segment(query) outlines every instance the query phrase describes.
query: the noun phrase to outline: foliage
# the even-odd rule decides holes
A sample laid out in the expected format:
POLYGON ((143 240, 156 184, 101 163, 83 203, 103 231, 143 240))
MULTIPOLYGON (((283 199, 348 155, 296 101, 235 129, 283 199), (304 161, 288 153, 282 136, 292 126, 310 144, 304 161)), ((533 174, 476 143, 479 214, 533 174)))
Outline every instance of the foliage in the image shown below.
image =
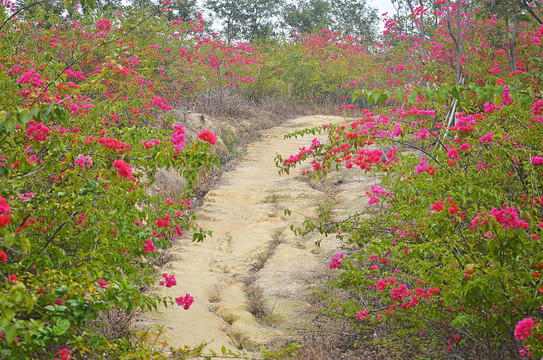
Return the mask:
MULTIPOLYGON (((167 22, 157 18, 129 13, 112 18, 81 17, 74 11, 73 20, 66 20, 47 13, 47 24, 39 18, 6 21, 0 51, 0 98, 3 106, 0 112, 0 274, 4 280, 0 285, 1 331, 0 357, 14 359, 56 354, 61 346, 83 356, 106 357, 130 350, 132 345, 124 339, 110 339, 100 332, 100 319, 114 308, 128 314, 136 308, 152 310, 159 305, 178 305, 188 309, 194 300, 189 294, 173 299, 142 293, 156 281, 153 267, 158 250, 165 249, 186 231, 194 232, 193 239, 200 242, 209 232, 193 227, 190 198, 200 169, 218 165, 218 158, 210 152, 217 139, 207 130, 198 135, 202 139, 185 139, 183 127, 160 129, 156 118, 184 95, 176 86, 187 93, 203 73, 184 71, 184 63, 167 58, 171 52, 165 45, 165 41, 189 47, 186 57, 198 51, 194 42, 201 30, 201 23, 167 22), (181 199, 165 199, 148 195, 146 189, 154 183, 157 169, 175 168, 187 182, 181 199), (170 74, 185 75, 183 84, 169 79, 170 74)), ((173 286, 177 283, 172 275, 159 285, 173 286)), ((210 54, 200 51, 200 62, 207 64, 210 54)), ((148 349, 139 355, 146 359, 153 350, 148 349)))
MULTIPOLYGON (((383 343, 401 342, 418 358, 504 359, 543 356, 542 300, 543 290, 541 279, 543 263, 541 194, 543 155, 541 145, 543 104, 539 69, 543 29, 536 24, 521 21, 518 26, 517 48, 507 47, 516 54, 516 70, 502 47, 490 47, 486 41, 495 29, 513 28, 513 23, 493 17, 470 4, 461 4, 466 13, 460 14, 458 4, 436 2, 438 15, 423 7, 414 10, 426 17, 437 17, 436 25, 425 31, 429 38, 406 32, 391 19, 384 30, 389 37, 388 62, 382 66, 388 74, 387 86, 373 91, 355 90, 352 101, 362 98, 375 106, 373 110, 363 109, 359 120, 298 131, 287 137, 322 134, 325 140, 314 139, 309 146, 287 158, 277 157, 276 162, 284 173, 304 162, 311 162, 310 178, 320 178, 336 168, 380 173, 382 183, 367 192, 368 204, 360 207, 360 212, 338 221, 308 219, 296 232, 303 234, 312 231, 336 235, 346 243, 346 254, 338 254, 330 265, 331 270, 340 268, 339 280, 330 285, 348 291, 350 298, 345 301, 329 297, 329 310, 336 315, 349 318, 361 331, 383 329, 383 343), (454 43, 452 34, 462 34, 463 48, 454 43)), ((347 116, 355 106, 345 107, 347 116)))

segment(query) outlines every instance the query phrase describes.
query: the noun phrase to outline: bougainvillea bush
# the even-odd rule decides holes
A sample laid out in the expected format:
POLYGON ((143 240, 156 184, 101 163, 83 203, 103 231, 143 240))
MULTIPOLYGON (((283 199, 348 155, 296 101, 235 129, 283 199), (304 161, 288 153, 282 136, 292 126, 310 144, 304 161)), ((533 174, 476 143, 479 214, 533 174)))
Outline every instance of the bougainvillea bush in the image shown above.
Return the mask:
POLYGON ((365 109, 352 121, 298 131, 288 136, 326 135, 326 141, 313 140, 312 145, 287 158, 278 155, 277 163, 284 173, 303 162, 310 162, 313 168, 306 174, 314 180, 339 167, 380 174, 381 183, 369 186, 366 203, 360 205, 360 212, 334 222, 308 219, 298 232, 318 231, 339 236, 346 243, 346 250, 333 258, 329 268, 339 276, 331 285, 350 293, 347 302, 328 296, 329 310, 336 315, 350 318, 359 329, 375 335, 373 342, 396 351, 402 359, 407 352, 416 358, 505 359, 543 356, 543 224, 542 199, 543 154, 542 150, 543 116, 540 67, 542 27, 534 20, 518 23, 516 49, 506 44, 507 51, 481 42, 493 32, 498 33, 513 24, 460 2, 440 1, 430 8, 417 8, 417 16, 427 11, 436 26, 424 36, 403 33, 387 22, 392 54, 388 69, 392 80, 386 88, 354 93, 353 100, 361 95, 376 106, 371 111, 365 109), (516 70, 507 54, 512 48, 516 57, 516 70), (465 51, 457 46, 456 41, 463 41, 465 51), (461 65, 457 73, 457 58, 461 65))
POLYGON ((174 106, 200 77, 189 71, 183 80, 170 81, 166 72, 183 71, 184 62, 164 45, 163 35, 179 45, 182 41, 197 47, 200 23, 162 22, 154 18, 128 14, 115 17, 74 16, 69 20, 49 14, 46 20, 23 13, 7 20, 12 3, 2 3, 0 58, 0 300, 0 357, 8 359, 43 357, 67 359, 76 354, 98 358, 119 356, 123 353, 148 358, 153 349, 131 352, 134 345, 124 339, 118 339, 104 334, 102 320, 109 314, 129 314, 135 309, 156 309, 159 304, 179 307, 179 311, 188 310, 195 299, 184 291, 171 274, 164 274, 160 283, 152 270, 159 250, 167 248, 186 231, 194 232, 194 240, 201 241, 208 232, 192 227, 191 194, 200 168, 218 165, 218 159, 210 150, 218 139, 207 129, 193 139, 186 138, 182 125, 158 126, 157 117, 174 106), (154 183, 156 170, 174 167, 187 182, 181 199, 168 199, 148 195, 147 188, 154 183), (178 298, 165 298, 144 293, 151 286, 176 286, 180 288, 178 298))

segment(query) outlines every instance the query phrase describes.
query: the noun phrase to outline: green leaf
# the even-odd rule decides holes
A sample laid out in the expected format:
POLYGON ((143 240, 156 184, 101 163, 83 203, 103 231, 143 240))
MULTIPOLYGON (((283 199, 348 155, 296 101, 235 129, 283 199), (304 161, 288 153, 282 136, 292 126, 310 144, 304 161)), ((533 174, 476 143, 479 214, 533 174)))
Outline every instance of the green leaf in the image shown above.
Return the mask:
POLYGON ((427 100, 433 100, 435 96, 436 92, 436 90, 431 88, 427 88, 425 92, 425 96, 427 100))
POLYGON ((41 110, 41 116, 44 121, 48 121, 49 120, 53 110, 54 106, 52 104, 48 104, 46 105, 42 105, 41 110))
POLYGON ((371 96, 371 101, 368 101, 369 105, 370 104, 373 102, 377 103, 379 100, 381 96, 381 93, 374 91, 372 95, 371 96))
POLYGON ((390 93, 391 92, 387 91, 381 95, 379 102, 382 107, 390 97, 390 93))
POLYGON ((355 90, 354 93, 353 93, 351 98, 353 103, 360 97, 361 94, 362 96, 362 91, 360 90, 355 90))
POLYGON ((529 95, 523 94, 521 94, 520 97, 519 102, 523 110, 527 110, 529 107, 531 99, 529 95))
POLYGON ((511 86, 509 89, 511 99, 514 100, 516 100, 518 96, 518 94, 516 88, 511 86))
POLYGON ((460 93, 457 87, 455 86, 453 86, 450 90, 450 92, 453 97, 454 98, 459 101, 460 99, 460 93))
POLYGON ((13 343, 17 335, 17 329, 14 325, 7 327, 6 332, 5 330, 6 341, 8 344, 13 343))
POLYGON ((14 116, 13 115, 10 119, 4 122, 4 128, 5 128, 7 132, 12 132, 16 129, 17 121, 16 117, 14 116))
POLYGON ((31 120, 32 120, 33 116, 32 111, 31 111, 27 109, 23 109, 19 114, 19 118, 21 122, 25 125, 31 120))
POLYGON ((418 95, 417 92, 413 91, 412 91, 408 93, 407 92, 407 97, 409 106, 411 106, 415 101, 418 95))
POLYGON ((15 234, 11 233, 4 237, 4 243, 7 247, 11 247, 13 245, 15 238, 15 234))
POLYGON ((500 95, 496 92, 494 95, 494 103, 497 107, 498 106, 501 104, 502 100, 502 96, 500 95))
POLYGON ((19 244, 23 253, 29 253, 31 249, 31 244, 29 239, 25 237, 21 237, 20 239, 20 243, 19 244))
POLYGON ((0 130, 2 126, 2 125, 6 120, 7 116, 7 112, 3 110, 1 111, 0 112, 0 130))
POLYGON ((65 334, 68 329, 69 329, 70 325, 70 321, 64 318, 62 318, 57 320, 56 319, 56 323, 54 327, 55 334, 59 336, 65 334))
POLYGON ((438 90, 438 94, 437 99, 439 103, 443 103, 448 99, 449 91, 448 87, 444 86, 443 86, 438 90))

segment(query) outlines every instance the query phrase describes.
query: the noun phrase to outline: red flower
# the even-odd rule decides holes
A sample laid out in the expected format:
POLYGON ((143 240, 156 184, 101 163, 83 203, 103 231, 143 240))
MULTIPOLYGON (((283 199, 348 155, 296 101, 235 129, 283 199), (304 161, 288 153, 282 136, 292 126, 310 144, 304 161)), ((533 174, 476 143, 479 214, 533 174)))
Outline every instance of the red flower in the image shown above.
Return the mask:
POLYGON ((444 206, 441 201, 437 201, 432 205, 431 206, 431 207, 434 211, 439 212, 444 208, 444 206))
POLYGON ((201 140, 209 142, 211 145, 215 145, 217 141, 217 139, 216 135, 212 132, 208 130, 205 130, 196 135, 201 139, 201 140))
POLYGON ((120 177, 124 177, 128 179, 132 178, 132 170, 130 164, 127 163, 122 160, 117 160, 113 162, 113 166, 118 170, 118 176, 120 177))
POLYGON ((10 206, 3 197, 0 197, 0 227, 4 227, 10 222, 11 216, 10 212, 11 214, 10 206))
POLYGON ((109 286, 108 282, 103 279, 99 279, 98 282, 99 286, 103 289, 105 289, 109 286))

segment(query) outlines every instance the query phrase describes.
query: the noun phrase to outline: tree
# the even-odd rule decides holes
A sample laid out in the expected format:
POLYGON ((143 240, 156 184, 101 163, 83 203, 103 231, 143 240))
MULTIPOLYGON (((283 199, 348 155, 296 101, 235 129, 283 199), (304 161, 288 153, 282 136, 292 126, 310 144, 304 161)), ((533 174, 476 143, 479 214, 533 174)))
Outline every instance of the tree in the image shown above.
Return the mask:
POLYGON ((379 20, 376 8, 368 7, 366 0, 338 0, 330 4, 330 13, 332 17, 334 30, 339 30, 346 34, 359 36, 359 39, 374 40, 376 36, 376 27, 379 20))
POLYGON ((240 0, 236 1, 232 0, 206 0, 205 7, 214 12, 216 17, 222 22, 223 26, 222 31, 226 38, 229 44, 233 38, 238 38, 249 41, 259 38, 264 38, 273 34, 274 23, 278 20, 274 18, 278 8, 280 8, 283 0, 240 0))
POLYGON ((168 19, 173 20, 179 18, 185 20, 194 19, 199 10, 198 6, 197 8, 196 0, 172 0, 172 4, 168 6, 172 11, 168 13, 168 19))
POLYGON ((307 1, 301 2, 296 5, 292 4, 288 4, 283 11, 283 26, 287 32, 311 33, 314 30, 320 28, 328 27, 333 23, 330 14, 330 4, 324 0, 309 0, 307 1))

